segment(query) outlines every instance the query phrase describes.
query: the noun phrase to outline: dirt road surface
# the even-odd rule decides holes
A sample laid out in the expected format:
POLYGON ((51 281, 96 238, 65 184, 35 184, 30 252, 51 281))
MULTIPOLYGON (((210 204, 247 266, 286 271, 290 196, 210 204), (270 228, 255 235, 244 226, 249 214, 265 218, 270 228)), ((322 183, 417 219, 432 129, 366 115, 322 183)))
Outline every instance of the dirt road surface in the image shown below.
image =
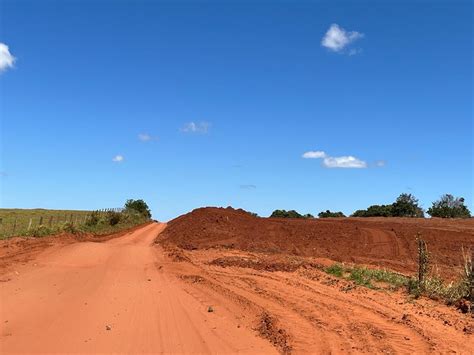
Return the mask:
MULTIPOLYGON (((40 250, 26 246, 38 240, 0 243, 4 266, 0 271, 0 353, 252 353, 257 354, 286 353, 346 353, 421 354, 442 353, 471 354, 474 347, 474 317, 440 303, 427 299, 412 300, 403 290, 369 289, 327 274, 317 265, 331 265, 333 260, 220 246, 181 248, 173 240, 181 241, 183 236, 195 242, 200 240, 187 235, 189 225, 194 226, 197 235, 206 236, 198 230, 213 226, 188 223, 185 229, 170 228, 154 223, 102 242, 76 241, 61 237, 40 250)), ((385 239, 393 238, 390 233, 376 238, 364 230, 368 252, 373 254, 385 239)), ((238 234, 213 216, 225 240, 238 234)), ((231 215, 222 220, 232 222, 231 215)))
POLYGON ((246 327, 240 327, 232 317, 220 313, 217 306, 215 312, 208 312, 208 305, 205 299, 198 300, 181 287, 182 281, 164 271, 164 255, 160 249, 152 246, 154 240, 164 228, 165 224, 152 224, 127 235, 101 243, 76 243, 45 251, 34 260, 23 266, 19 266, 9 275, 5 275, 0 283, 1 298, 0 311, 1 326, 0 353, 66 353, 153 353, 168 352, 179 353, 192 352, 207 353, 212 352, 275 353, 276 349, 268 342, 246 327))

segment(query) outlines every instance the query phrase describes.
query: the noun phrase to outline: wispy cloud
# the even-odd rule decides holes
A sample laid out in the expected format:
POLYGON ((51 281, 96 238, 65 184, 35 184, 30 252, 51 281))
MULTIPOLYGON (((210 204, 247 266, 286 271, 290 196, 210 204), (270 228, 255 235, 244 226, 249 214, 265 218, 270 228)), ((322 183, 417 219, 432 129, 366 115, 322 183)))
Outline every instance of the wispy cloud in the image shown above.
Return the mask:
POLYGON ((10 53, 9 48, 6 44, 0 42, 0 72, 2 72, 8 69, 13 67, 15 62, 16 58, 10 53))
MULTIPOLYGON (((337 24, 332 24, 322 39, 321 44, 324 47, 334 52, 345 53, 344 50, 348 45, 361 38, 365 35, 356 31, 347 31, 341 27, 337 24)), ((361 51, 360 49, 351 49, 347 54, 351 55, 355 55, 361 51)))
POLYGON ((315 159, 322 158, 326 157, 326 155, 324 151, 308 151, 303 154, 302 157, 306 159, 315 159))
POLYGON ((353 156, 347 156, 333 157, 328 155, 323 151, 308 151, 301 156, 306 159, 322 159, 322 165, 327 168, 367 168, 368 164, 366 162, 357 158, 353 156))
POLYGON ((181 129, 182 132, 191 133, 197 133, 204 134, 208 133, 210 127, 210 123, 203 121, 197 123, 192 121, 184 125, 181 129))
POLYGON ((117 155, 113 157, 112 160, 113 162, 120 163, 124 161, 124 157, 121 155, 117 155))
POLYGON ((379 160, 375 162, 375 166, 378 167, 384 167, 386 165, 386 161, 384 160, 379 160))
POLYGON ((242 189, 256 189, 257 187, 256 185, 250 184, 243 184, 239 186, 242 189))
POLYGON ((138 139, 143 142, 147 142, 154 141, 158 140, 158 137, 153 136, 147 133, 142 133, 138 134, 138 139))
POLYGON ((340 157, 327 157, 323 159, 323 165, 328 168, 367 168, 367 163, 355 157, 351 156, 342 156, 340 157))

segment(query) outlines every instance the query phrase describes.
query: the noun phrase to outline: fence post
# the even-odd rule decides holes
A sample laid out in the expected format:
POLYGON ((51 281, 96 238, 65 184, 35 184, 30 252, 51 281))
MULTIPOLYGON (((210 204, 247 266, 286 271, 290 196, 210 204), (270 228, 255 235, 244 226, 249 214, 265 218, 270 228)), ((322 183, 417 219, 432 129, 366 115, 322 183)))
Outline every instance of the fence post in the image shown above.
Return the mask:
POLYGON ((470 282, 470 298, 471 302, 474 302, 474 249, 472 249, 471 252, 471 259, 470 282))
POLYGON ((49 221, 49 228, 53 227, 52 226, 53 216, 50 216, 49 221))
POLYGON ((15 235, 16 228, 17 222, 17 218, 16 216, 14 222, 13 227, 13 231, 12 233, 14 237, 15 235))
POLYGON ((421 288, 424 288, 425 276, 427 275, 428 271, 428 266, 429 260, 426 242, 422 239, 420 234, 417 235, 418 247, 418 279, 418 283, 421 288))
POLYGON ((31 229, 32 221, 32 217, 31 219, 30 217, 28 226, 27 230, 29 231, 31 229))
POLYGON ((43 224, 43 216, 41 216, 39 222, 39 226, 42 226, 43 224))

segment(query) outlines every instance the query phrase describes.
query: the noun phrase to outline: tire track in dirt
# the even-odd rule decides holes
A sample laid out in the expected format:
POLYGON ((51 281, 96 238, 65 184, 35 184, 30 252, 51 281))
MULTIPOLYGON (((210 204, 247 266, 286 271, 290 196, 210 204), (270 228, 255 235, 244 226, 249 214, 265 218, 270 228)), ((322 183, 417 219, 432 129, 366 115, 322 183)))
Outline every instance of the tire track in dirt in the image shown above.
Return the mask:
MULTIPOLYGON (((208 296, 217 291, 221 295, 216 300, 220 305, 235 314, 244 313, 257 319, 263 308, 277 320, 289 337, 289 343, 293 352, 329 353, 334 352, 357 353, 361 352, 376 353, 401 354, 415 353, 420 354, 453 352, 469 354, 473 343, 472 335, 463 334, 462 329, 473 322, 465 316, 462 325, 453 328, 446 325, 442 318, 432 317, 433 312, 427 312, 424 308, 406 301, 396 293, 389 293, 360 288, 352 289, 348 284, 314 269, 300 269, 295 272, 271 272, 233 266, 223 267, 209 264, 212 259, 227 254, 234 258, 240 254, 244 259, 257 257, 255 253, 250 254, 238 251, 207 250, 201 251, 185 252, 191 262, 178 263, 180 268, 175 269, 178 276, 188 272, 206 281, 190 284, 189 292, 198 297, 204 294, 208 296)), ((440 305, 435 307, 447 319, 464 316, 444 306, 440 305)), ((176 266, 168 265, 172 270, 176 266)))
POLYGON ((215 352, 224 353, 275 353, 276 349, 250 329, 237 327, 233 318, 207 311, 207 304, 198 302, 183 289, 184 283, 163 271, 165 256, 153 246, 153 241, 166 225, 152 224, 127 235, 102 243, 74 243, 40 254, 33 262, 26 265, 16 265, 17 272, 10 275, 10 281, 0 283, 0 320, 0 348, 2 354, 17 353, 163 353, 215 352))

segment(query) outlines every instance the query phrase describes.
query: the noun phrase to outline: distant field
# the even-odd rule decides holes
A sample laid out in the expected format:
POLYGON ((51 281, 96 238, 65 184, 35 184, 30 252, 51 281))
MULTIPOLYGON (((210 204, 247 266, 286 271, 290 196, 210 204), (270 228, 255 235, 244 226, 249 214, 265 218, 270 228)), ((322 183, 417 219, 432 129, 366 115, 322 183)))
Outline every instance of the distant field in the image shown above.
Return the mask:
POLYGON ((5 238, 13 236, 27 235, 28 232, 41 225, 50 229, 53 230, 57 227, 67 222, 69 222, 77 226, 83 225, 92 211, 72 210, 60 210, 38 209, 0 209, 0 238, 5 238))

